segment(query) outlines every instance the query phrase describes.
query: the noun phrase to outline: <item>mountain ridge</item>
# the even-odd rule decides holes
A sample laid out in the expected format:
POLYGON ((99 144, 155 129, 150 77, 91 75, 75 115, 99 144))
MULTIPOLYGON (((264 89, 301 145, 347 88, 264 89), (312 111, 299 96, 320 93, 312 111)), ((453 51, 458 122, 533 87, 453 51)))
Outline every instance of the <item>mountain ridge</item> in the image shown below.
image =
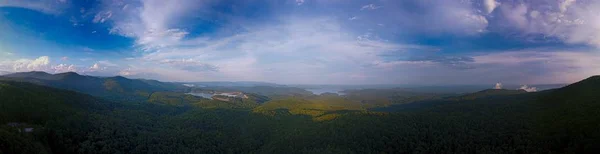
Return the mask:
POLYGON ((152 92, 161 91, 173 91, 184 90, 187 88, 177 84, 165 82, 160 82, 155 80, 139 79, 129 79, 121 76, 107 77, 99 77, 83 75, 73 72, 69 72, 53 74, 37 71, 30 72, 21 72, 0 76, 0 80, 6 80, 26 82, 63 89, 70 90, 105 98, 131 98, 146 99, 152 92))

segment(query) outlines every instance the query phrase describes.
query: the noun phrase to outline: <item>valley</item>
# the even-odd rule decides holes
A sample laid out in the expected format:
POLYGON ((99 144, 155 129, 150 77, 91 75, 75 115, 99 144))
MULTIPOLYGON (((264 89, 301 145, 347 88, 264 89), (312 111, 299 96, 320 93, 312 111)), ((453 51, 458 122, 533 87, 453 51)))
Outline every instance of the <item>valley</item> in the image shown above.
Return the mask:
POLYGON ((600 0, 0 0, 0 154, 596 154, 600 153, 600 0))
POLYGON ((600 102, 597 93, 600 89, 599 77, 592 77, 562 88, 536 92, 528 92, 516 90, 483 90, 479 92, 466 94, 451 94, 415 92, 403 89, 366 89, 344 90, 345 96, 334 93, 314 94, 306 90, 293 87, 246 86, 190 87, 175 83, 122 78, 102 78, 69 74, 40 75, 33 71, 34 76, 23 76, 27 73, 7 75, 0 78, 0 136, 0 151, 4 153, 142 153, 155 152, 178 153, 290 153, 435 153, 452 151, 452 153, 548 153, 588 153, 598 150, 600 140, 599 122, 600 102), (191 93, 212 94, 210 98, 189 94, 191 93), (78 79, 78 84, 72 84, 74 79, 78 79))

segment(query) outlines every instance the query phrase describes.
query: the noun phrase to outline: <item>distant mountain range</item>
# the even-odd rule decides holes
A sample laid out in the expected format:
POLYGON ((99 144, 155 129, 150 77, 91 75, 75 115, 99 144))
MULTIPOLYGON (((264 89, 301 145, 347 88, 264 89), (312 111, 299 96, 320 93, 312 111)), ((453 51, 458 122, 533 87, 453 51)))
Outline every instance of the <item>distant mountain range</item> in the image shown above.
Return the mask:
POLYGON ((8 122, 16 122, 34 124, 43 124, 49 121, 60 119, 77 114, 89 114, 88 111, 95 110, 101 110, 106 111, 117 104, 93 97, 92 96, 71 91, 43 86, 25 82, 5 81, 0 80, 0 125, 3 125, 8 122))
MULTIPOLYGON (((600 113, 600 76, 595 76, 561 88, 536 92, 527 92, 523 90, 490 89, 468 94, 447 97, 434 94, 413 92, 402 89, 379 89, 347 90, 345 95, 327 94, 306 96, 301 88, 258 86, 233 89, 269 94, 269 97, 249 94, 250 99, 233 99, 229 101, 208 100, 176 91, 190 89, 180 83, 169 83, 152 80, 130 79, 122 77, 94 77, 70 73, 50 74, 42 72, 11 73, 0 78, 0 153, 93 153, 103 148, 107 153, 147 153, 160 150, 165 153, 187 149, 192 153, 208 148, 215 149, 203 153, 217 153, 236 148, 241 148, 232 153, 282 153, 301 150, 313 146, 331 147, 339 146, 352 151, 335 153, 370 153, 363 148, 372 148, 373 153, 382 153, 382 149, 395 148, 388 153, 394 153, 408 148, 413 151, 425 147, 443 147, 439 152, 452 151, 445 149, 474 148, 455 153, 478 153, 481 146, 489 149, 480 152, 517 153, 596 153, 600 144, 600 113), (147 94, 150 101, 134 104, 122 99, 145 98, 147 94), (406 106, 393 110, 369 110, 380 105, 390 109, 395 105, 406 106), (258 149, 282 149, 276 152, 250 151, 258 149), (107 101, 91 95, 107 98, 119 98, 119 101, 107 101), (217 147, 225 142, 230 145, 217 147), (422 146, 412 147, 416 142, 422 146), (293 140, 294 144, 283 142, 293 140)), ((324 153, 318 149, 308 153, 324 153)), ((436 153, 436 151, 427 151, 423 153, 436 153)))
MULTIPOLYGON (((490 95, 490 93, 482 94, 481 92, 477 93, 472 93, 488 88, 485 86, 440 86, 418 87, 408 87, 390 88, 391 85, 383 86, 378 86, 374 85, 368 86, 345 86, 323 85, 290 85, 290 86, 273 83, 248 81, 228 82, 162 82, 154 80, 138 79, 129 79, 121 76, 109 77, 98 77, 82 75, 72 72, 53 74, 38 71, 7 74, 0 77, 0 80, 8 80, 28 82, 57 88, 71 90, 105 98, 116 98, 121 99, 125 98, 134 99, 146 99, 154 92, 160 91, 183 92, 208 90, 229 91, 239 91, 247 93, 254 93, 267 96, 307 96, 313 94, 305 89, 318 88, 326 88, 337 87, 340 92, 346 89, 363 89, 367 88, 376 89, 394 89, 407 92, 426 93, 442 93, 467 94, 463 97, 479 97, 485 95, 490 95)), ((565 85, 537 85, 539 90, 558 88, 565 85)), ((518 86, 511 87, 507 86, 506 88, 517 90, 518 86)))
POLYGON ((271 86, 275 87, 284 86, 279 84, 265 82, 245 81, 226 82, 224 81, 217 81, 213 82, 176 82, 182 84, 184 84, 188 86, 201 87, 245 87, 264 86, 271 86))
POLYGON ((12 73, 13 72, 4 71, 0 71, 0 75, 3 75, 12 73))
POLYGON ((155 80, 135 79, 129 79, 121 76, 109 77, 98 77, 81 75, 73 72, 54 74, 43 72, 33 71, 35 72, 25 72, 9 74, 0 76, 0 80, 6 80, 27 82, 63 89, 71 90, 96 96, 106 98, 123 98, 127 97, 132 99, 137 98, 147 98, 152 92, 161 91, 184 91, 186 87, 179 84, 160 82, 155 80))

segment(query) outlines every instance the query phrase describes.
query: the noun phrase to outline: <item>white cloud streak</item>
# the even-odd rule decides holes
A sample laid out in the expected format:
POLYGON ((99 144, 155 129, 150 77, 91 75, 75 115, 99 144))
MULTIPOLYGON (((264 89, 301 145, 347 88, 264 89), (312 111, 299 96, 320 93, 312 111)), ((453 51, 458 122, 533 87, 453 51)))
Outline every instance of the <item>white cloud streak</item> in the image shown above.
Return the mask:
POLYGON ((516 90, 523 90, 529 92, 537 92, 537 88, 535 87, 530 87, 527 85, 523 85, 518 89, 516 90))
POLYGON ((23 70, 32 71, 47 70, 49 66, 50 61, 48 56, 43 56, 34 60, 22 59, 15 61, 13 65, 13 70, 16 71, 25 71, 23 70))
POLYGON ((49 14, 59 14, 63 11, 62 10, 66 8, 66 4, 64 2, 53 0, 4 0, 0 1, 0 7, 16 7, 29 9, 38 11, 49 14))
MULTIPOLYGON (((307 83, 325 81, 318 81, 320 77, 328 73, 338 73, 356 74, 350 67, 358 68, 374 60, 381 60, 378 55, 387 52, 400 52, 404 50, 409 50, 422 47, 389 43, 382 40, 358 40, 352 35, 344 31, 336 20, 326 17, 312 19, 306 18, 296 18, 282 20, 282 24, 272 25, 261 27, 249 27, 248 32, 216 40, 201 37, 189 40, 178 40, 165 45, 157 51, 150 52, 142 57, 140 63, 147 63, 154 67, 171 68, 176 70, 185 71, 176 75, 153 71, 174 80, 212 80, 216 79, 231 80, 263 80, 277 82, 286 82, 290 83, 295 81, 307 83), (270 75, 276 71, 277 75, 270 75), (335 66, 345 66, 340 68, 335 66)), ((132 70, 124 70, 122 74, 134 74, 132 70)), ((153 69, 138 69, 148 71, 153 69)))
POLYGON ((60 64, 52 67, 53 71, 54 69, 54 73, 73 72, 77 72, 77 68, 76 66, 71 64, 72 65, 64 64, 60 64))
POLYGON ((171 45, 178 42, 188 34, 186 31, 173 26, 184 14, 189 13, 195 9, 200 9, 202 2, 185 0, 172 0, 168 1, 158 0, 141 0, 141 5, 136 9, 122 9, 129 6, 129 4, 119 3, 112 3, 106 4, 106 10, 100 12, 95 16, 99 18, 94 22, 102 22, 111 17, 116 18, 112 15, 116 12, 120 17, 116 19, 110 19, 115 21, 115 25, 110 31, 111 33, 136 38, 136 44, 147 51, 153 50, 171 45))
POLYGON ((49 56, 42 56, 35 59, 28 59, 6 60, 0 60, 0 72, 21 72, 38 71, 42 71, 52 73, 75 72, 83 74, 94 75, 110 76, 115 74, 110 68, 118 69, 118 65, 110 63, 106 61, 101 61, 91 66, 87 67, 80 66, 72 64, 61 63, 66 61, 64 60, 58 60, 61 62, 58 64, 53 63, 49 56), (105 64, 108 66, 99 65, 101 64, 105 64))
POLYGON ((503 23, 509 23, 510 27, 514 27, 525 34, 542 34, 549 37, 554 37, 558 38, 566 43, 575 44, 583 44, 600 47, 600 15, 597 10, 600 10, 600 1, 586 1, 578 2, 574 0, 563 0, 559 2, 547 0, 542 1, 534 1, 529 3, 507 4, 503 4, 501 7, 504 18, 501 18, 503 23), (544 2, 548 5, 538 5, 544 2))
POLYGON ((373 4, 369 4, 362 6, 360 10, 362 11, 363 10, 375 10, 381 8, 381 6, 377 6, 373 4))
POLYGON ((496 7, 500 5, 500 3, 495 1, 496 0, 483 0, 484 10, 487 14, 489 14, 493 12, 496 7))
MULTIPOLYGON (((286 83, 331 83, 331 81, 342 83, 370 83, 374 81, 388 83, 417 83, 427 81, 442 83, 460 83, 466 78, 472 78, 474 83, 488 83, 510 78, 515 83, 571 82, 584 76, 599 72, 594 68, 575 61, 574 58, 582 58, 589 63, 598 57, 588 53, 561 51, 550 52, 522 51, 475 55, 472 62, 464 62, 470 69, 460 70, 448 69, 447 64, 433 61, 402 61, 385 59, 379 55, 390 53, 399 53, 430 48, 420 46, 389 42, 373 34, 358 35, 354 29, 347 29, 343 22, 331 17, 323 16, 313 17, 282 16, 275 19, 277 22, 261 25, 243 26, 243 32, 228 36, 216 34, 191 38, 189 30, 178 26, 189 11, 202 8, 203 3, 194 3, 184 0, 170 1, 142 0, 140 6, 125 4, 107 7, 114 25, 110 32, 136 39, 135 46, 144 51, 141 57, 129 60, 133 62, 125 69, 120 70, 120 74, 130 76, 144 74, 158 75, 168 80, 190 81, 209 80, 256 80, 286 83), (480 77, 499 72, 503 72, 496 76, 486 78, 480 77)), ((598 15, 591 11, 599 5, 583 4, 572 1, 565 1, 561 3, 552 3, 552 9, 544 9, 533 4, 523 3, 496 2, 495 0, 485 0, 478 7, 469 1, 433 1, 420 1, 414 4, 424 9, 416 15, 408 10, 397 9, 405 2, 389 1, 376 5, 372 4, 364 5, 357 11, 372 12, 373 14, 360 15, 362 23, 377 23, 385 26, 373 25, 379 28, 387 28, 383 31, 415 31, 433 35, 450 34, 461 36, 474 36, 488 32, 489 20, 496 20, 500 23, 519 30, 527 34, 542 34, 559 38, 568 43, 598 44, 598 15), (378 18, 374 16, 383 14, 388 18, 378 18)), ((343 20, 347 22, 358 18, 352 17, 343 20)))

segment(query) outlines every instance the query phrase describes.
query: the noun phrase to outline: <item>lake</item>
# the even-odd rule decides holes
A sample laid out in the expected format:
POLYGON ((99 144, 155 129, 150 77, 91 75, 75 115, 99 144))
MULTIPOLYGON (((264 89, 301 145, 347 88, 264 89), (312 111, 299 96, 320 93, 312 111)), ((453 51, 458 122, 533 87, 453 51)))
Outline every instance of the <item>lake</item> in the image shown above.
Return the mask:
POLYGON ((311 92, 316 95, 319 95, 325 93, 335 93, 339 95, 343 95, 345 93, 342 93, 343 89, 335 88, 306 88, 308 89, 304 89, 311 92))
POLYGON ((213 100, 212 99, 213 94, 207 93, 185 93, 191 95, 205 98, 213 100))

